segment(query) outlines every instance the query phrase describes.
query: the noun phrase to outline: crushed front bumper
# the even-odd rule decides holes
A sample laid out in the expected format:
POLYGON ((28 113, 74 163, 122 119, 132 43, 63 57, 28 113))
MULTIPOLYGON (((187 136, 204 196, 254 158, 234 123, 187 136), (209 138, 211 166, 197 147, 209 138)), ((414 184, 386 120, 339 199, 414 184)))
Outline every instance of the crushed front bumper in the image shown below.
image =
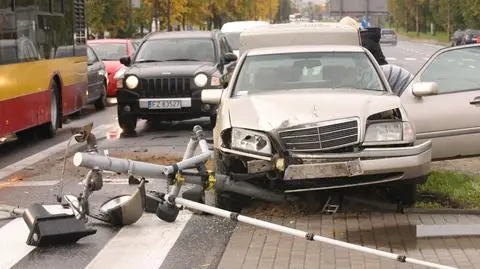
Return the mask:
MULTIPOLYGON (((385 183, 394 181, 423 178, 430 171, 432 145, 431 141, 426 141, 409 147, 371 148, 365 149, 359 152, 351 153, 319 154, 309 154, 291 153, 293 159, 301 160, 301 164, 287 164, 283 158, 278 159, 261 157, 255 160, 254 156, 240 153, 238 154, 254 159, 247 161, 248 173, 254 173, 274 171, 283 171, 283 181, 289 183, 300 181, 309 181, 313 180, 319 183, 323 183, 328 182, 328 187, 317 188, 320 189, 335 189, 337 184, 339 188, 345 187, 385 183)), ((226 149, 220 149, 226 153, 235 155, 238 152, 226 149)))

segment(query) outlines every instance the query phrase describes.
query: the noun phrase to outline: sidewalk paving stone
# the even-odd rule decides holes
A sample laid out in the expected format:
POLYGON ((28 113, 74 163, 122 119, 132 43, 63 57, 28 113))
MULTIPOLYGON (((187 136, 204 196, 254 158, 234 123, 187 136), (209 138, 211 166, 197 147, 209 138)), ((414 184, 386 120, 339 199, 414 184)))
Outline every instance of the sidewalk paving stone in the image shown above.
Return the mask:
MULTIPOLYGON (((415 235, 415 224, 467 224, 480 223, 480 216, 414 214, 408 215, 392 213, 349 214, 338 213, 334 215, 316 215, 293 217, 284 217, 263 218, 265 220, 335 239, 398 254, 404 254, 408 257, 460 268, 480 268, 480 237, 439 238, 417 239, 415 235)), ((396 261, 319 242, 314 242, 284 234, 259 228, 239 222, 224 253, 218 269, 244 268, 253 269, 274 269, 281 268, 296 269, 325 268, 371 269, 380 268, 423 268, 423 267, 406 263, 400 263, 396 261)))

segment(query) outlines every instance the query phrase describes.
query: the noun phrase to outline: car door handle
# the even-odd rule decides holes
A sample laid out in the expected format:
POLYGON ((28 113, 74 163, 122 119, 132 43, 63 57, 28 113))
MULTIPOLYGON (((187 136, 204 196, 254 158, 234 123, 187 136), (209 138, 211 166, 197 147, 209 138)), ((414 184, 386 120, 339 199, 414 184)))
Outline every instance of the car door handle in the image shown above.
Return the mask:
POLYGON ((473 105, 480 104, 480 96, 475 98, 471 101, 470 100, 470 104, 473 105))
POLYGON ((473 98, 472 102, 471 100, 470 103, 472 105, 476 105, 480 104, 480 96, 476 96, 478 97, 473 98))

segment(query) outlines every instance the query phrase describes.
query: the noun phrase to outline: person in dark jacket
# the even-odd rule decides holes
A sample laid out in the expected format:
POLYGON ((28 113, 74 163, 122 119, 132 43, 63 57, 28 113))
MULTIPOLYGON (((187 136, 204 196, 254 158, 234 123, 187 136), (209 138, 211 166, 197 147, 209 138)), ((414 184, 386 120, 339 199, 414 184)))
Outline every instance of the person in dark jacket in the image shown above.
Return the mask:
POLYGON ((362 46, 369 50, 380 65, 387 65, 388 63, 386 60, 381 48, 380 42, 381 34, 381 29, 377 27, 373 27, 371 28, 361 29, 360 31, 362 46))

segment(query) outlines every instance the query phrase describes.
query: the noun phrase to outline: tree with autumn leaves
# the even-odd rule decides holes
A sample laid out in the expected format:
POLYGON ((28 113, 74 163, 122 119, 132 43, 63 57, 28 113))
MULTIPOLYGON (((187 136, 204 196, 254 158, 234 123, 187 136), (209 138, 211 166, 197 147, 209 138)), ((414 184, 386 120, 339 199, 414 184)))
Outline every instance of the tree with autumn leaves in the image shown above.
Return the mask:
POLYGON ((90 34, 97 34, 102 38, 104 32, 109 32, 111 37, 130 37, 145 30, 151 31, 157 29, 158 31, 187 29, 189 25, 199 29, 219 29, 224 22, 239 20, 287 21, 291 11, 290 0, 171 0, 140 0, 141 4, 139 8, 131 6, 131 0, 86 0, 87 14, 87 21, 90 34))
POLYGON ((476 0, 389 0, 389 9, 392 21, 398 28, 402 27, 406 31, 412 31, 417 33, 418 36, 420 32, 429 32, 432 24, 434 27, 434 31, 444 31, 450 34, 457 29, 462 29, 469 28, 476 29, 480 28, 480 1, 476 0))

